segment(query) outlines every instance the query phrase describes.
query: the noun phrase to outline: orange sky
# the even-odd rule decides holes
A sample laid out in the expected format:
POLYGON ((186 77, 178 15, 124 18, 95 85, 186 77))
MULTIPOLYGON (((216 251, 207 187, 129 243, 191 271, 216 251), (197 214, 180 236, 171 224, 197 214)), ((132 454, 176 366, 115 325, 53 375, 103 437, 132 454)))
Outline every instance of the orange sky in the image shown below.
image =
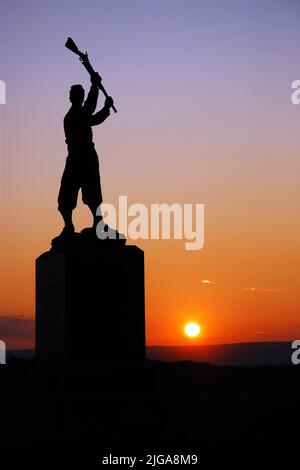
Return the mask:
MULTIPOLYGON (((91 50, 90 55, 96 63, 102 64, 105 84, 111 90, 119 111, 93 132, 99 156, 105 202, 116 202, 119 195, 128 195, 128 203, 205 203, 205 245, 202 251, 184 251, 184 241, 133 241, 145 251, 147 343, 165 345, 290 340, 300 336, 299 249, 300 224, 299 219, 299 106, 291 105, 291 81, 300 79, 299 40, 299 8, 292 2, 272 7, 272 11, 254 4, 246 11, 242 6, 224 11, 221 4, 195 3, 184 9, 181 2, 168 6, 166 1, 138 8, 131 2, 119 18, 112 10, 117 7, 106 4, 101 13, 104 30, 98 30, 99 11, 93 3, 94 12, 83 13, 80 7, 70 16, 66 8, 57 4, 46 11, 43 6, 28 2, 26 11, 21 4, 7 2, 3 8, 1 77, 7 84, 7 104, 1 106, 1 316, 34 318, 34 260, 49 248, 51 239, 61 231, 62 223, 55 204, 66 153, 61 121, 68 108, 68 89, 71 84, 80 82, 87 88, 88 79, 82 67, 63 45, 68 34, 91 50), (202 336, 192 340, 183 335, 183 326, 190 319, 202 325, 202 336), (55 36, 41 33, 44 28, 57 32, 55 36), (109 30, 110 17, 114 13, 114 24, 109 30), (212 284, 202 284, 203 279, 211 280, 212 284), (64 25, 69 20, 67 33, 64 25)), ((7 339, 10 347, 33 345, 33 335, 20 335, 7 339)), ((74 217, 79 229, 90 223, 88 211, 81 203, 74 217)))

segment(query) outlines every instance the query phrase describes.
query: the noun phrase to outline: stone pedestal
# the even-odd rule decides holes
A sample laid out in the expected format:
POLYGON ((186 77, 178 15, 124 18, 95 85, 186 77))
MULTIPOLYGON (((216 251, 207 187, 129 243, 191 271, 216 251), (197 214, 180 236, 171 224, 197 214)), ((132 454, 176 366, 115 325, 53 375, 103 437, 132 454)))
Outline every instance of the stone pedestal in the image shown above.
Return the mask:
POLYGON ((60 245, 38 257, 36 261, 36 356, 38 361, 81 363, 142 362, 145 358, 145 318, 144 295, 144 252, 136 246, 126 246, 123 240, 108 240, 84 241, 79 237, 60 245))

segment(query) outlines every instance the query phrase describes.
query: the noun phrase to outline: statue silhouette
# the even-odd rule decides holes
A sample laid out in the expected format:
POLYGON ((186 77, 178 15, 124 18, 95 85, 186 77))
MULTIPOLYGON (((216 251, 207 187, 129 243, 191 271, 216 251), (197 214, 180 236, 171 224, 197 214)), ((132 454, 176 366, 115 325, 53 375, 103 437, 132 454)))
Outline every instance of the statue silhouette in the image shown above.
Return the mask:
POLYGON ((100 178, 98 157, 93 140, 92 126, 100 124, 110 115, 110 108, 113 107, 113 99, 109 96, 107 97, 103 108, 94 114, 97 104, 98 96, 99 92, 98 87, 101 78, 98 73, 94 73, 91 77, 91 87, 85 102, 84 101, 85 91, 81 85, 73 85, 70 90, 69 99, 72 104, 70 109, 64 119, 64 128, 68 152, 65 168, 62 176, 60 189, 58 197, 58 209, 63 218, 65 225, 61 235, 71 235, 75 230, 72 219, 72 212, 76 208, 79 189, 81 189, 83 203, 87 205, 91 211, 93 216, 93 229, 102 218, 102 215, 96 214, 97 209, 102 202, 102 196, 100 178))

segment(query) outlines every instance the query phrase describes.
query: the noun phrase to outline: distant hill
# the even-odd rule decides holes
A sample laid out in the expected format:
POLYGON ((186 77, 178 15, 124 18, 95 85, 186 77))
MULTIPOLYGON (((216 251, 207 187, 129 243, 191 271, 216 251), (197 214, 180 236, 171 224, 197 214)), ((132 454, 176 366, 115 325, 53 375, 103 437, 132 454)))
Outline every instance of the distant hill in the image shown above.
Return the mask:
POLYGON ((8 360, 13 358, 18 359, 31 359, 33 358, 35 354, 35 350, 33 349, 12 349, 6 351, 6 357, 8 360))
POLYGON ((291 342, 265 342, 245 343, 202 346, 148 346, 147 351, 148 359, 166 361, 181 361, 189 360, 199 362, 205 362, 217 365, 251 366, 260 365, 291 365, 291 355, 293 351, 291 348, 291 342))
MULTIPOLYGON (((188 360, 198 362, 204 362, 219 365, 232 365, 239 366, 244 365, 248 366, 263 365, 290 365, 292 351, 291 346, 291 342, 258 342, 254 343, 245 343, 202 346, 147 346, 147 359, 165 361, 184 361, 188 360)), ((16 358, 29 359, 34 357, 34 349, 28 349, 26 350, 9 350, 7 353, 7 359, 16 358)))

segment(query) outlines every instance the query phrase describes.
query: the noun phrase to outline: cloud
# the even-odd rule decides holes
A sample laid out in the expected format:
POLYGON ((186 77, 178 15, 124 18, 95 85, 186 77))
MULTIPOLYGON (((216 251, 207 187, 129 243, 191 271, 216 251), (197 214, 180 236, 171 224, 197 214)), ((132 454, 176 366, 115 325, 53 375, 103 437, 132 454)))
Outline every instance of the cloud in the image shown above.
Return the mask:
POLYGON ((268 288, 263 288, 249 287, 245 287, 244 289, 245 291, 256 292, 267 292, 272 293, 276 292, 276 289, 268 288))
POLYGON ((212 281, 207 279, 205 279, 201 280, 201 282, 202 284, 211 285, 216 283, 212 281))
POLYGON ((26 339, 34 336, 35 322, 34 318, 28 318, 21 316, 0 316, 0 339, 11 338, 19 338, 26 339))
POLYGON ((273 332, 271 331, 259 331, 255 333, 256 335, 261 336, 268 336, 273 335, 273 332))

